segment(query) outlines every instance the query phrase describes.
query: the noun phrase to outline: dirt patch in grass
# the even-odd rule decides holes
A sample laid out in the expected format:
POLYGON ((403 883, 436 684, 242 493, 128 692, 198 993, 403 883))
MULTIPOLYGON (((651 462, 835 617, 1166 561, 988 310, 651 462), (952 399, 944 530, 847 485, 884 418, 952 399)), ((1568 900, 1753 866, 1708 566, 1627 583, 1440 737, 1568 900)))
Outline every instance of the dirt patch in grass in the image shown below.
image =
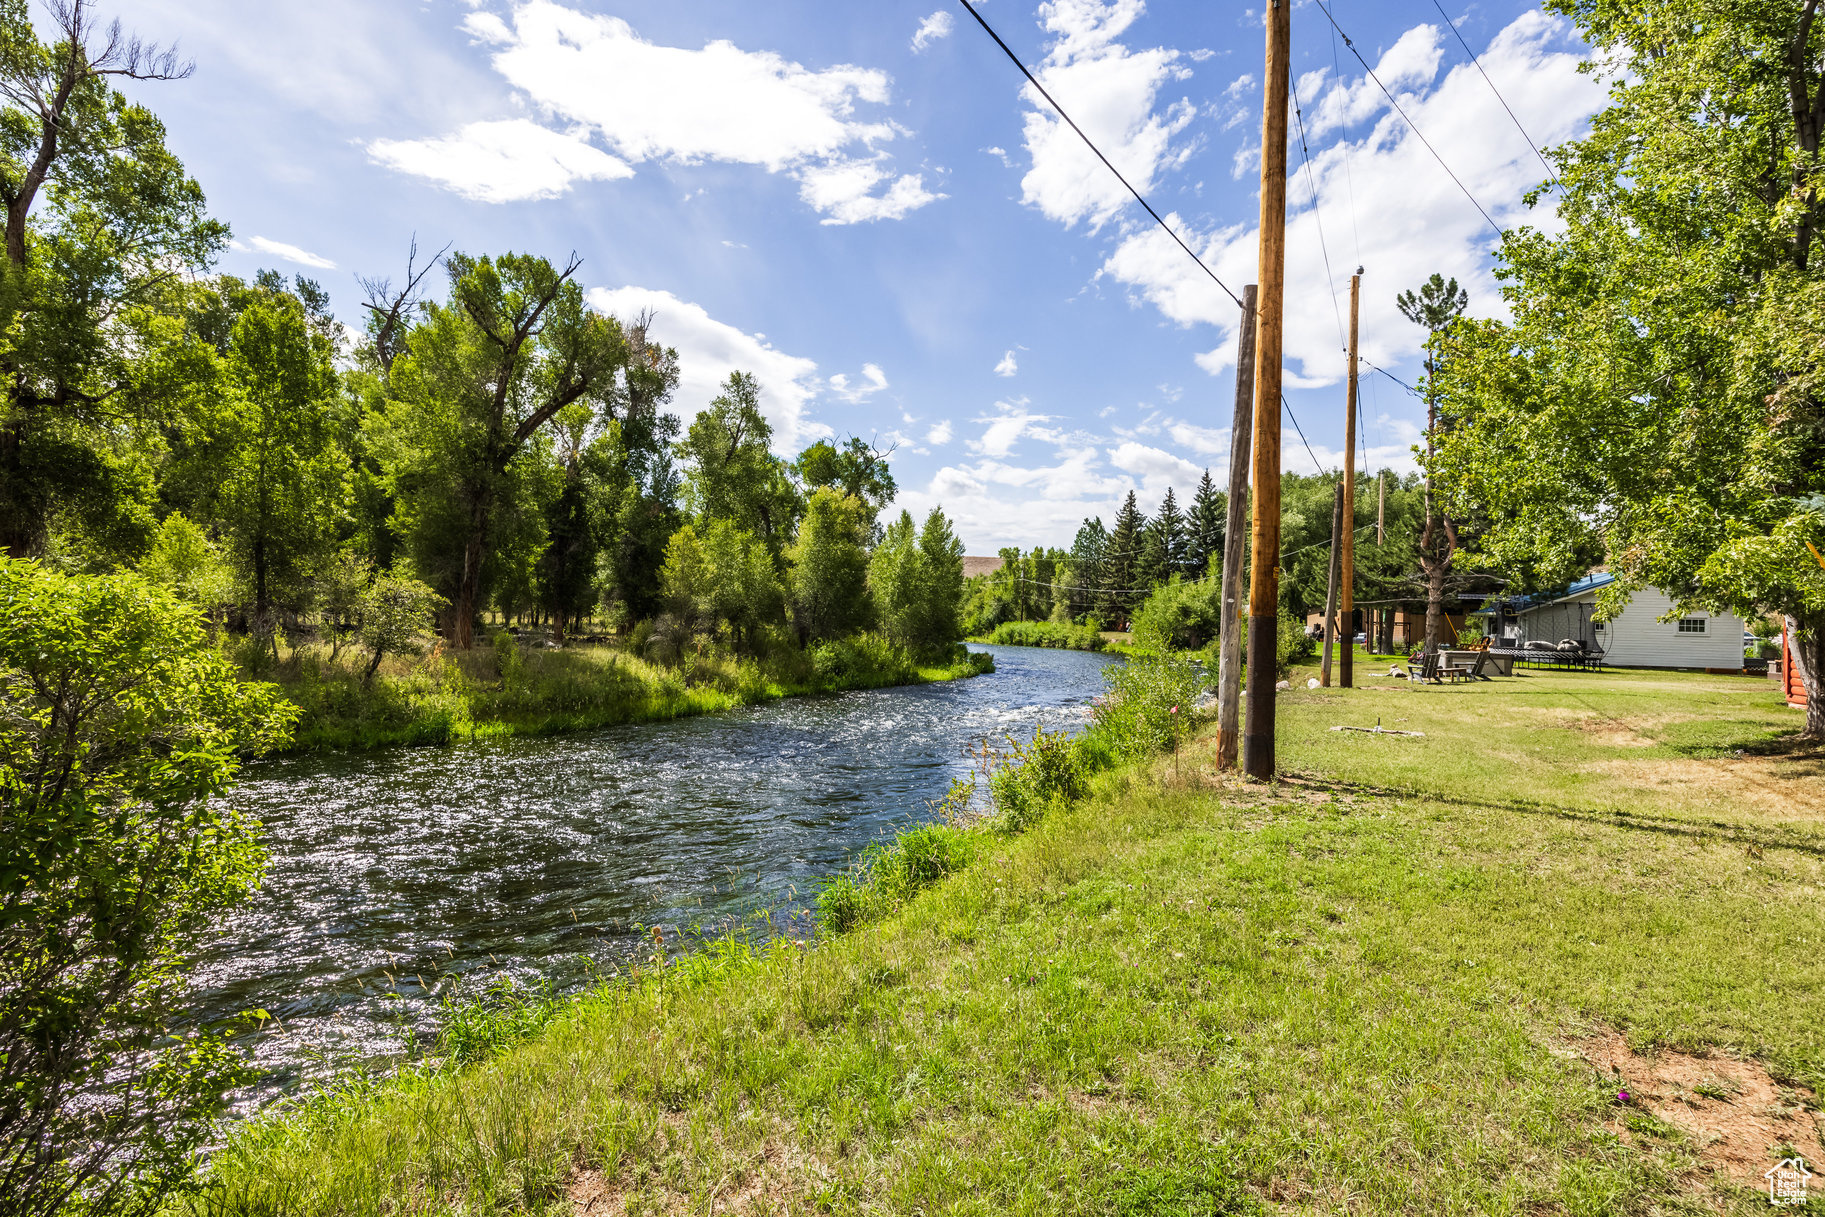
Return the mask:
MULTIPOLYGON (((670 1185, 659 1171, 644 1180, 610 1177, 595 1169, 581 1169, 574 1174, 565 1189, 576 1217, 624 1217, 631 1213, 672 1215, 702 1212, 706 1202, 710 1213, 731 1215, 784 1213, 830 1176, 825 1167, 784 1136, 768 1136, 750 1151, 726 1155, 721 1176, 704 1196, 670 1185)), ((672 1148, 682 1150, 682 1142, 672 1148)))
POLYGON ((1785 761, 1746 756, 1728 760, 1676 759, 1672 758, 1603 760, 1589 763, 1587 769, 1642 787, 1666 791, 1681 803, 1694 793, 1750 807, 1776 822, 1825 821, 1825 765, 1819 761, 1785 761))
MULTIPOLYGON (((1630 1106, 1647 1111, 1685 1135, 1704 1164, 1735 1183, 1752 1188, 1763 1186, 1762 1174, 1779 1161, 1796 1153, 1814 1164, 1825 1160, 1815 1099, 1809 1090, 1776 1082, 1760 1062, 1722 1057, 1701 1058, 1665 1049, 1647 1057, 1634 1053, 1621 1035, 1607 1028, 1575 1045, 1582 1056, 1630 1096, 1630 1106)), ((1626 1126, 1626 1116, 1617 1123, 1626 1126)))

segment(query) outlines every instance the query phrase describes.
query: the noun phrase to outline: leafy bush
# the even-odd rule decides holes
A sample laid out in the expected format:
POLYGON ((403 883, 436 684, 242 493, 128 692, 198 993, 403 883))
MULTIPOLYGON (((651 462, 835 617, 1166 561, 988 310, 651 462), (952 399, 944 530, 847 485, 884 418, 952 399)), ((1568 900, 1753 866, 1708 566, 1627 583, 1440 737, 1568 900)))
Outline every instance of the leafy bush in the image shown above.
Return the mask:
POLYGON ((1010 762, 996 769, 990 779, 990 790, 996 808, 1002 813, 1004 826, 1011 831, 1023 831, 1037 821, 1054 801, 1072 801, 1082 798, 1089 790, 1083 755, 1076 742, 1061 731, 1048 732, 1040 727, 1031 742, 1024 746, 1015 741, 1010 762))
POLYGON ((1089 626, 1049 621, 1045 622, 1005 622, 995 627, 987 636, 987 641, 996 645, 1027 646, 1094 651, 1104 650, 1104 641, 1097 630, 1089 626))
POLYGON ((180 1018, 186 986, 182 963, 202 935, 254 889, 265 861, 252 824, 214 798, 236 775, 240 757, 285 744, 295 712, 269 685, 242 684, 229 660, 210 646, 198 610, 134 575, 78 579, 26 562, 0 559, 0 800, 7 837, 6 866, 0 869, 0 1175, 6 1191, 0 1209, 11 1214, 144 1212, 188 1175, 227 1089, 246 1076, 245 1058, 231 1046, 234 1028, 201 1028, 180 1018))
POLYGON ((1157 651, 1199 651, 1219 636, 1221 586, 1213 581, 1186 583, 1176 574, 1168 583, 1155 589, 1134 615, 1132 625, 1135 643, 1142 648, 1157 651))
POLYGON ((1285 676, 1297 664, 1308 662, 1316 655, 1318 641, 1309 635, 1303 622, 1290 615, 1282 614, 1278 619, 1277 677, 1285 676))
POLYGON ((1124 763, 1174 748, 1189 728, 1196 701, 1206 685, 1200 669, 1178 655, 1141 655, 1104 671, 1108 692, 1095 703, 1085 747, 1115 763, 1124 763))

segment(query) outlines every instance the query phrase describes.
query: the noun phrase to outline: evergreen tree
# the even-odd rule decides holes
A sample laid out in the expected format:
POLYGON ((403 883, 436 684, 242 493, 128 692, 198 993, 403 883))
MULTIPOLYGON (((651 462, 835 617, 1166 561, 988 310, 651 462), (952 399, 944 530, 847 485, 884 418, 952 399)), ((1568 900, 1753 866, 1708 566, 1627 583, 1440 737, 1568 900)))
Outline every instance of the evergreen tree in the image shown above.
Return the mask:
POLYGON ((1192 577, 1201 577, 1209 571, 1212 557, 1220 557, 1224 549, 1227 505, 1227 494, 1216 490, 1208 468, 1203 473, 1188 519, 1187 573, 1192 577))
POLYGON ((1074 618, 1080 618, 1095 611, 1098 604, 1104 560, 1110 536, 1098 516, 1084 520, 1075 536, 1070 559, 1069 611, 1074 618))
POLYGON ((1137 569, 1137 587, 1149 591, 1165 583, 1171 572, 1167 534, 1160 519, 1156 518, 1142 531, 1141 554, 1137 569))
POLYGON ((1154 524, 1160 536, 1167 568, 1167 574, 1184 573, 1189 565, 1190 537, 1186 520, 1177 503, 1174 490, 1169 487, 1166 492, 1154 524))
POLYGON ((1099 588, 1103 611, 1113 619, 1125 619, 1138 599, 1130 590, 1137 587, 1146 517, 1138 510, 1135 494, 1131 489, 1116 516, 1114 527, 1105 546, 1099 588))

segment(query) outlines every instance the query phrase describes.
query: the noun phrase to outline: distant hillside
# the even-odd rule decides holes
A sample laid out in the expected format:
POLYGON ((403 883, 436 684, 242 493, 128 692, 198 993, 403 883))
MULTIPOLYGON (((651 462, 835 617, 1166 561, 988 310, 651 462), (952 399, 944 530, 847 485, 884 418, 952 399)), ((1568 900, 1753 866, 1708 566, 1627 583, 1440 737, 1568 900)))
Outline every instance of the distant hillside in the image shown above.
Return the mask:
POLYGON ((976 556, 964 556, 963 563, 965 577, 971 577, 990 573, 1002 566, 1002 559, 997 556, 984 557, 976 556))

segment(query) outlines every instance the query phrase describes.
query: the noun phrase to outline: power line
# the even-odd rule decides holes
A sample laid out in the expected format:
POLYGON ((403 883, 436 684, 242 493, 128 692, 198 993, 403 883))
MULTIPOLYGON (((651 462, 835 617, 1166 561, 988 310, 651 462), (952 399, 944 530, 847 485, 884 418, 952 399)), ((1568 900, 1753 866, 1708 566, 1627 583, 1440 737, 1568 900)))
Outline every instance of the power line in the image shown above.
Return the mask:
POLYGON ((1282 400, 1285 411, 1306 449, 1309 456, 1313 459, 1316 471, 1321 475, 1325 472, 1324 466, 1316 457, 1304 435, 1291 408, 1290 404, 1283 392, 1282 400))
POLYGON ((1308 183, 1315 223, 1327 276, 1327 283, 1337 327, 1340 347, 1346 347, 1346 343, 1340 309, 1337 299, 1336 281, 1328 253, 1328 245, 1325 240, 1319 203, 1303 119, 1296 79, 1291 81, 1291 89, 1299 131, 1302 164, 1308 183))
POLYGON ((1479 59, 1438 0, 1434 0, 1435 6, 1497 99, 1547 171, 1549 181, 1557 183, 1557 172, 1540 151, 1538 143, 1529 134, 1481 64, 1479 59))
POLYGON ((1153 219, 1238 307, 1242 307, 1242 301, 1199 257, 1116 168, 1042 85, 1015 53, 977 11, 970 0, 958 0, 1040 94, 1140 204, 1153 219))
POLYGON ((1346 46, 1358 60, 1371 80, 1375 82, 1393 107, 1461 191, 1499 236, 1504 231, 1495 222, 1449 166, 1434 146, 1430 143, 1375 73, 1321 0, 1315 0, 1319 9, 1323 12, 1346 46))

